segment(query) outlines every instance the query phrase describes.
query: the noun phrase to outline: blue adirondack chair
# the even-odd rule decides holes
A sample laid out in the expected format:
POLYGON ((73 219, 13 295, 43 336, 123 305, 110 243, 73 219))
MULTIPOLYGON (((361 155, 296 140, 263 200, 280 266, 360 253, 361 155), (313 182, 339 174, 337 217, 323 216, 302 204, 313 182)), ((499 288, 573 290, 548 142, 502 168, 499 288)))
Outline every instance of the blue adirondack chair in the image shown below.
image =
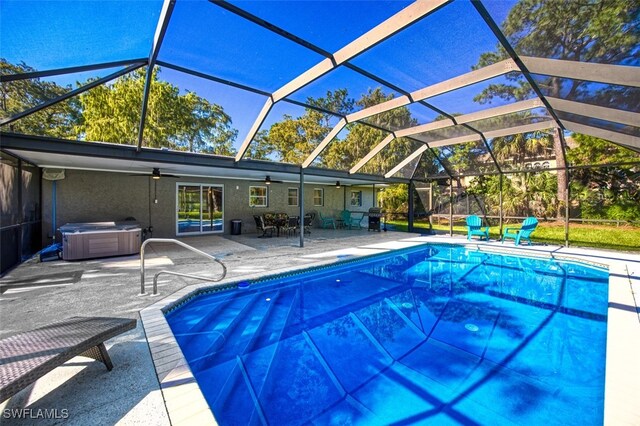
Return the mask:
POLYGON ((525 219, 520 228, 505 228, 504 233, 502 239, 502 244, 506 238, 510 238, 515 240, 515 246, 519 245, 522 240, 527 240, 529 245, 531 245, 530 235, 535 231, 538 224, 538 220, 534 217, 529 217, 525 219))
POLYGON ((343 222, 343 227, 350 229, 354 228, 356 229, 360 229, 360 223, 363 217, 363 213, 353 213, 347 210, 343 210, 341 213, 341 218, 343 222))
POLYGON ((468 230, 468 240, 471 240, 471 237, 474 235, 480 236, 480 239, 485 238, 488 242, 489 238, 489 227, 483 227, 482 219, 475 215, 466 217, 466 222, 468 230))
POLYGON ((328 226, 332 226, 334 230, 335 228, 336 230, 336 226, 335 219, 332 217, 324 217, 321 212, 318 211, 319 218, 321 222, 321 227, 323 228, 327 228, 328 226))

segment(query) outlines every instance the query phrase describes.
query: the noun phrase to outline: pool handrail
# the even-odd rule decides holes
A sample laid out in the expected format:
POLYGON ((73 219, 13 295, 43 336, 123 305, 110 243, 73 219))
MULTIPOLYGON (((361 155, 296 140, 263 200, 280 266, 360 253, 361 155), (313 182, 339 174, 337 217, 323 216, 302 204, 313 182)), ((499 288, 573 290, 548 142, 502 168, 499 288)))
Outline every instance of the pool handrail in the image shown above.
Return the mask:
POLYGON ((150 238, 143 242, 140 249, 140 262, 141 284, 141 291, 140 295, 145 295, 145 248, 148 243, 169 243, 178 245, 212 260, 219 264, 223 270, 221 276, 215 278, 175 272, 163 270, 155 274, 153 282, 153 295, 157 295, 157 280, 159 275, 163 274, 167 274, 191 278, 208 281, 218 282, 225 278, 227 273, 227 269, 223 262, 211 255, 180 241, 174 239, 156 238, 150 238))

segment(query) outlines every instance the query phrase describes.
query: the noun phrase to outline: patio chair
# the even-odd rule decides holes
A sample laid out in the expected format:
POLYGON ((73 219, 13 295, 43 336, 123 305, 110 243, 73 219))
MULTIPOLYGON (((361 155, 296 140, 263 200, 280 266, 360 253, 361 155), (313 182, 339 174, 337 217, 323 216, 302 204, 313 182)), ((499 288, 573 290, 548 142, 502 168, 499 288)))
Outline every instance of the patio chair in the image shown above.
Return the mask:
POLYGON ((360 229, 360 223, 365 214, 361 213, 353 213, 347 210, 341 211, 341 217, 345 228, 351 229, 353 228, 360 229))
POLYGON ((0 358, 2 362, 0 366, 0 402, 4 401, 31 384, 49 372, 76 356, 85 356, 103 362, 109 372, 114 368, 103 342, 136 327, 136 319, 100 317, 73 317, 61 322, 22 333, 0 340, 0 358))
POLYGON ((352 228, 353 227, 357 229, 361 229, 361 222, 364 217, 364 213, 351 212, 351 220, 350 224, 352 228))
POLYGON ((506 238, 510 238, 515 240, 515 246, 519 245, 522 240, 527 240, 529 245, 531 245, 531 241, 530 236, 535 230, 538 224, 538 220, 534 217, 527 217, 523 222, 521 228, 515 228, 511 227, 505 228, 504 233, 502 239, 502 244, 506 238))
POLYGON ((489 227, 483 227, 482 219, 475 215, 466 217, 466 225, 468 229, 468 233, 467 237, 469 241, 473 235, 479 236, 481 241, 484 237, 488 242, 489 238, 489 227))
POLYGON ((305 234, 311 234, 310 230, 312 226, 315 217, 315 213, 308 213, 310 214, 305 214, 304 218, 303 229, 305 234))
POLYGON ((296 216, 292 216, 287 218, 287 222, 285 224, 282 228, 282 231, 285 232, 287 237, 293 233, 294 237, 295 236, 298 230, 299 226, 299 218, 296 216))
POLYGON ((318 212, 319 218, 321 222, 321 227, 325 230, 328 226, 332 226, 334 230, 335 228, 336 230, 336 226, 335 219, 332 217, 324 217, 321 212, 318 212))
POLYGON ((272 237, 273 235, 273 231, 275 230, 275 226, 271 225, 266 225, 264 219, 262 215, 253 215, 256 225, 257 232, 258 232, 262 231, 262 235, 258 236, 258 238, 261 238, 267 236, 267 232, 269 232, 269 236, 272 237))

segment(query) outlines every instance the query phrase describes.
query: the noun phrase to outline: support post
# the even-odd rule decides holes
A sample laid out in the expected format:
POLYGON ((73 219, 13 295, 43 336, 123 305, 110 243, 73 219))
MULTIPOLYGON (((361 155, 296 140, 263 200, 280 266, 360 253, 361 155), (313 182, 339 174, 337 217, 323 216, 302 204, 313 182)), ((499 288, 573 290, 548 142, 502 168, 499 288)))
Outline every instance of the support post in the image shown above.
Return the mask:
POLYGON ((408 187, 408 232, 414 232, 414 215, 415 189, 414 191, 415 186, 414 181, 410 180, 408 187))
POLYGON ((304 169, 300 166, 300 172, 299 195, 299 209, 300 219, 299 240, 299 244, 300 248, 304 248, 304 214, 305 216, 304 209, 304 169))
POLYGON ((374 207, 374 209, 377 205, 377 197, 375 184, 372 184, 373 198, 373 203, 372 207, 374 207))
POLYGON ((449 214, 449 221, 450 227, 449 225, 450 230, 449 234, 451 238, 453 235, 453 180, 451 177, 449 180, 450 185, 449 186, 450 191, 449 214))
POLYGON ((501 172, 500 176, 499 187, 499 238, 501 238, 503 233, 503 180, 504 176, 501 172))
POLYGON ((568 166, 565 170, 566 176, 565 198, 564 202, 565 206, 565 247, 569 247, 569 219, 570 211, 569 207, 570 189, 569 178, 570 180, 570 172, 568 166))
POLYGON ((346 185, 343 185, 343 210, 347 210, 347 198, 346 185))

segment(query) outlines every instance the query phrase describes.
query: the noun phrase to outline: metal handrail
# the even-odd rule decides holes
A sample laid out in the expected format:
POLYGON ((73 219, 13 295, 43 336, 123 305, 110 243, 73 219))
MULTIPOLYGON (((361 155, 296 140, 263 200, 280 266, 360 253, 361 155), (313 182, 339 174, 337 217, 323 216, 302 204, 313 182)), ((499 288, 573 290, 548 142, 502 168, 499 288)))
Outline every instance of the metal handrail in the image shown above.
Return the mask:
POLYGON ((148 243, 170 243, 179 245, 195 253, 199 254, 212 260, 219 264, 223 269, 222 276, 215 278, 179 273, 168 271, 159 271, 154 277, 153 295, 157 295, 157 279, 159 275, 163 273, 168 274, 215 282, 220 281, 226 277, 227 269, 225 265, 217 258, 180 241, 174 239, 153 238, 145 240, 142 244, 140 250, 141 278, 141 295, 146 294, 145 289, 145 248, 148 243))

